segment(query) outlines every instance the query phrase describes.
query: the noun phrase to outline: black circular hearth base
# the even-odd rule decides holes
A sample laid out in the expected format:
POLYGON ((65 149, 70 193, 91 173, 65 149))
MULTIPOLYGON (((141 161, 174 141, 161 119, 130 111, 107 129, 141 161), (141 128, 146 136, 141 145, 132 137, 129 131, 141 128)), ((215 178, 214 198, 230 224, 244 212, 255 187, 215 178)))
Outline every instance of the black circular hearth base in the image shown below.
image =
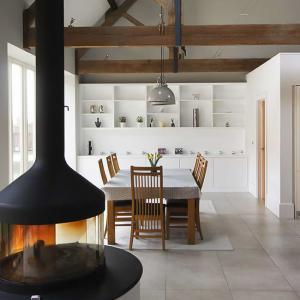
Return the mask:
POLYGON ((142 275, 143 269, 139 260, 130 253, 120 249, 106 246, 104 250, 106 265, 105 270, 100 276, 99 274, 77 282, 73 284, 69 284, 65 286, 47 293, 41 293, 33 291, 27 294, 15 294, 3 291, 0 290, 0 300, 27 300, 33 295, 40 295, 42 300, 110 300, 118 298, 130 291, 140 280, 142 275))

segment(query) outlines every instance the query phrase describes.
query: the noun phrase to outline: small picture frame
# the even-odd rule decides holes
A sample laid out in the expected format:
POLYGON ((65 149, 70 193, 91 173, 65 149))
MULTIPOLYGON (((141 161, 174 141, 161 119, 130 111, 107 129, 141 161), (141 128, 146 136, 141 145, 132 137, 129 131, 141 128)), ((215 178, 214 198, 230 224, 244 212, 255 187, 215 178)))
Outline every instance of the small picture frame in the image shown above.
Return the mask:
POLYGON ((163 155, 167 154, 167 152, 166 148, 158 148, 158 154, 163 155))
POLYGON ((183 148, 175 148, 175 155, 179 155, 183 154, 183 148))

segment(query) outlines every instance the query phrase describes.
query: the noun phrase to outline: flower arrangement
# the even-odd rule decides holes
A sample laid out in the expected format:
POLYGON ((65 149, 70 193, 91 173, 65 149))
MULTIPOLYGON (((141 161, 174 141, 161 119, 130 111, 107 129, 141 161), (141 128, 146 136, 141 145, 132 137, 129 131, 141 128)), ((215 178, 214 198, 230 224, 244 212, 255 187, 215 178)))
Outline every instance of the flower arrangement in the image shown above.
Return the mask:
POLYGON ((157 153, 147 153, 147 159, 149 160, 151 167, 156 167, 158 162, 162 157, 163 156, 157 153))
POLYGON ((136 120, 138 124, 139 123, 143 123, 143 117, 142 116, 138 116, 136 120))

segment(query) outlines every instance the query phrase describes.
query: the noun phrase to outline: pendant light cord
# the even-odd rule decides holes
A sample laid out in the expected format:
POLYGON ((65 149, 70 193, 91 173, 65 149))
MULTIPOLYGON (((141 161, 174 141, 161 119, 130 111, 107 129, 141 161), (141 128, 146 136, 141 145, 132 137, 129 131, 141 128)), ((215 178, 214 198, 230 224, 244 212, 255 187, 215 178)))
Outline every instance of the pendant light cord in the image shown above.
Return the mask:
MULTIPOLYGON (((163 45, 161 45, 161 71, 160 82, 162 86, 164 82, 164 53, 163 45)), ((165 27, 164 26, 164 12, 162 4, 161 7, 161 11, 160 15, 161 19, 161 28, 165 27)))

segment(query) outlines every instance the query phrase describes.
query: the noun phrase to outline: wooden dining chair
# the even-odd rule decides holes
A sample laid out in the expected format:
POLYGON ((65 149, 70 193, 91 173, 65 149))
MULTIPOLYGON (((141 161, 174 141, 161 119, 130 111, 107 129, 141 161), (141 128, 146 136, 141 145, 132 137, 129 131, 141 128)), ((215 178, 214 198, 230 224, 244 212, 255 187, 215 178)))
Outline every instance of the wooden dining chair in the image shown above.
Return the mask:
MULTIPOLYGON (((168 199, 167 202, 166 230, 166 235, 169 239, 170 228, 178 228, 187 227, 188 205, 187 199, 178 200, 168 199)), ((208 161, 199 153, 196 158, 195 167, 193 173, 193 175, 198 186, 200 191, 201 191, 204 181, 207 169, 208 161)), ((196 201, 195 214, 195 225, 200 236, 201 240, 203 240, 203 235, 201 227, 199 210, 200 198, 199 201, 196 201)))
POLYGON ((132 221, 129 246, 129 249, 132 250, 134 238, 161 238, 162 242, 162 249, 165 250, 165 219, 163 199, 163 171, 162 167, 137 167, 131 166, 131 180, 132 202, 132 221))
POLYGON ((112 158, 111 156, 107 156, 106 159, 109 173, 111 178, 112 178, 116 175, 113 165, 112 158))
MULTIPOLYGON (((131 219, 132 211, 131 213, 132 207, 132 201, 130 200, 119 200, 114 201, 114 226, 131 226, 131 219)), ((98 159, 98 163, 103 186, 104 185, 108 182, 103 163, 102 159, 98 159)), ((106 221, 104 234, 104 238, 105 237, 107 233, 108 226, 107 219, 106 221)))
POLYGON ((108 182, 104 167, 103 162, 103 161, 104 160, 100 159, 99 158, 98 163, 99 168, 102 181, 103 186, 108 182))
POLYGON ((115 173, 117 173, 121 170, 120 169, 118 161, 117 154, 115 153, 114 152, 111 156, 114 169, 115 173))

